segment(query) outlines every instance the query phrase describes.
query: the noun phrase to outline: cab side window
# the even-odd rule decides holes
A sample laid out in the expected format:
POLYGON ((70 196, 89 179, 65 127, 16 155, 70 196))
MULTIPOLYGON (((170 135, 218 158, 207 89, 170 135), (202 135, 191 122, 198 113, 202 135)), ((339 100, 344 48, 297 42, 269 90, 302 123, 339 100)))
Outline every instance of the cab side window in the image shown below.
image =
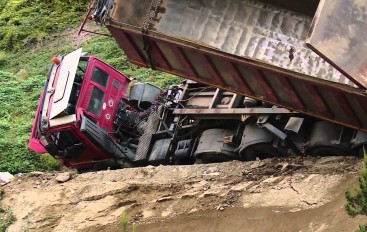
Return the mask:
POLYGON ((91 80, 105 88, 107 87, 108 79, 109 78, 108 74, 99 68, 98 67, 94 67, 93 75, 91 80))
POLYGON ((102 115, 101 114, 103 104, 104 100, 105 94, 103 91, 98 88, 94 86, 92 92, 88 105, 88 111, 98 116, 102 115))

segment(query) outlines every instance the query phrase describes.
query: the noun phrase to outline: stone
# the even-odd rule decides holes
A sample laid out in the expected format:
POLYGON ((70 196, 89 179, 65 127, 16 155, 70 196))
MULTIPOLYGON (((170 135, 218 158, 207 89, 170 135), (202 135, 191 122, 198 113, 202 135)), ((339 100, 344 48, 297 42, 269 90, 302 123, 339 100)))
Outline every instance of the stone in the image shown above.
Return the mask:
POLYGON ((216 209, 220 211, 222 211, 226 209, 229 205, 227 204, 223 204, 216 207, 216 209))
POLYGON ((0 183, 2 183, 6 184, 10 182, 11 182, 11 181, 14 177, 13 175, 8 172, 0 172, 0 183))
POLYGON ((281 182, 279 181, 283 178, 281 177, 270 177, 272 178, 268 178, 262 181, 261 183, 264 184, 271 184, 277 182, 281 182))
POLYGON ((253 169, 261 167, 265 165, 265 163, 261 161, 256 161, 252 163, 250 167, 252 168, 250 169, 253 169))
POLYGON ((63 173, 59 173, 61 174, 57 175, 56 180, 57 182, 62 183, 69 181, 71 178, 71 174, 67 172, 63 173))
POLYGON ((164 197, 157 199, 156 203, 157 202, 164 202, 168 201, 173 200, 173 197, 171 196, 167 196, 169 197, 164 197))
POLYGON ((213 173, 203 174, 203 179, 206 180, 210 180, 214 179, 220 175, 220 173, 219 172, 215 172, 213 173))
POLYGON ((206 170, 205 174, 214 173, 218 172, 218 168, 216 167, 210 167, 206 170))
POLYGON ((32 172, 27 175, 30 177, 36 177, 40 176, 44 174, 43 172, 37 172, 39 171, 35 172, 32 172))
POLYGON ((241 183, 231 187, 230 189, 231 191, 240 192, 245 191, 253 182, 251 181, 249 182, 247 182, 241 183))

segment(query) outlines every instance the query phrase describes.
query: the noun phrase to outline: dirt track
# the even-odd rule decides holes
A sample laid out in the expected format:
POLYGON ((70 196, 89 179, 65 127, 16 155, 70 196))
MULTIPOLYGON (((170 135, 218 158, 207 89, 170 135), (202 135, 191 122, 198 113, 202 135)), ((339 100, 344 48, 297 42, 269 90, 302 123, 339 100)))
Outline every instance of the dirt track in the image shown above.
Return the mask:
POLYGON ((344 190, 355 183, 361 159, 350 157, 300 158, 272 159, 247 163, 233 162, 218 164, 186 166, 168 166, 150 167, 82 174, 72 174, 72 179, 64 183, 59 183, 55 180, 59 173, 37 173, 20 175, 3 188, 5 195, 2 201, 2 208, 11 208, 17 220, 8 230, 12 231, 122 231, 119 223, 122 213, 129 217, 129 225, 137 223, 137 231, 248 231, 300 231, 305 232, 318 231, 354 231, 360 223, 367 222, 366 218, 350 218, 344 211, 344 190))

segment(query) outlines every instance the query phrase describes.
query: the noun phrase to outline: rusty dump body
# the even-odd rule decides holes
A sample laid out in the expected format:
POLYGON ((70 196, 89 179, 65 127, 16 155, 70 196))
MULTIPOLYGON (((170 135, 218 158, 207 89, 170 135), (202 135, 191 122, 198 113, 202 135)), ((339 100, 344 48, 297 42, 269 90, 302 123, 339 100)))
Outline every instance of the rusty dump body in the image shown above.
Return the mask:
POLYGON ((363 0, 352 0, 338 1, 324 0, 320 2, 316 0, 292 1, 284 0, 169 0, 113 0, 104 2, 107 11, 96 20, 105 24, 124 52, 133 63, 145 67, 149 67, 199 82, 204 83, 303 113, 367 132, 367 97, 366 93, 367 55, 359 53, 367 50, 365 39, 367 20, 367 2, 363 0), (329 6, 334 4, 345 7, 342 14, 334 7, 329 6), (363 39, 358 36, 356 27, 361 27, 363 39), (341 26, 350 26, 350 30, 340 30, 341 26), (349 24, 342 25, 340 17, 349 24), (325 24, 325 20, 330 20, 331 26, 325 24), (347 13, 350 7, 351 13, 347 13))

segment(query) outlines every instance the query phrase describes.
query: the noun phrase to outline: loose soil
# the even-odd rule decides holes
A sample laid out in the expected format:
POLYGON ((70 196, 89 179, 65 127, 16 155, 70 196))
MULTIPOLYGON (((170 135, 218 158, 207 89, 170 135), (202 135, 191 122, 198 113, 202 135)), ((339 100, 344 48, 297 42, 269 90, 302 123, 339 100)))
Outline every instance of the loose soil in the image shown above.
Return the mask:
POLYGON ((137 168, 113 171, 104 171, 80 174, 72 173, 70 180, 60 184, 60 173, 40 173, 20 174, 8 184, 2 187, 4 193, 1 208, 11 208, 17 220, 7 231, 52 231, 63 232, 80 231, 84 232, 123 231, 120 218, 128 219, 128 231, 132 231, 132 225, 136 223, 137 231, 191 231, 295 231, 299 232, 348 231, 355 231, 360 223, 367 223, 367 218, 360 217, 350 218, 345 212, 344 207, 345 203, 344 192, 355 184, 362 161, 355 157, 297 157, 295 158, 276 158, 246 163, 237 161, 217 164, 182 166, 165 166, 137 168))

